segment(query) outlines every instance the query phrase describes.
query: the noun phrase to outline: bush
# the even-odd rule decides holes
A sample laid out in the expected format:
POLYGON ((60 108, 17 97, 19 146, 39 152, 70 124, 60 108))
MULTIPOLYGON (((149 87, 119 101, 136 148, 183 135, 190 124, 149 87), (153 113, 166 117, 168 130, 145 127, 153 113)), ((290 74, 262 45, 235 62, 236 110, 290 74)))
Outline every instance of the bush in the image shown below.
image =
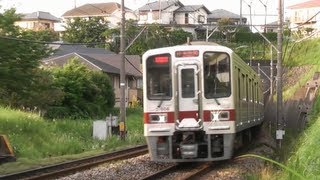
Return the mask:
POLYGON ((46 117, 51 118, 63 118, 67 117, 76 118, 91 118, 104 117, 107 113, 106 114, 107 109, 113 108, 115 101, 115 96, 108 76, 99 71, 90 70, 84 65, 75 59, 71 59, 63 68, 57 68, 51 69, 54 77, 54 85, 59 88, 63 90, 64 96, 62 101, 49 107, 47 112, 46 117))
MULTIPOLYGON (((248 42, 263 42, 264 40, 264 39, 259 33, 243 32, 239 32, 235 34, 235 42, 241 43, 248 42)), ((272 42, 277 40, 277 33, 273 33, 274 32, 270 33, 264 33, 264 35, 268 40, 272 42)))

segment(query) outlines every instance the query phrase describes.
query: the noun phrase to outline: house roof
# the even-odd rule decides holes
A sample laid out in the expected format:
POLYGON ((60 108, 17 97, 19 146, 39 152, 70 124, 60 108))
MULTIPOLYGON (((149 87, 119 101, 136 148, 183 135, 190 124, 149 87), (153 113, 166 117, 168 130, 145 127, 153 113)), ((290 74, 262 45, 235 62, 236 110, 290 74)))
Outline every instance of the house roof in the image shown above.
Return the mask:
POLYGON ((50 45, 50 47, 56 52, 50 57, 61 56, 75 52, 75 53, 82 54, 115 54, 115 53, 110 51, 103 48, 89 48, 83 45, 67 45, 62 44, 58 45, 50 45))
MULTIPOLYGON (((61 16, 63 17, 84 16, 104 16, 112 13, 119 9, 121 9, 121 5, 117 3, 113 2, 108 2, 110 3, 100 3, 90 4, 86 4, 70 10, 66 12, 61 16)), ((131 10, 127 8, 124 9, 132 11, 131 10)))
POLYGON ((198 10, 202 8, 209 14, 212 13, 203 5, 188 5, 181 7, 174 12, 193 12, 198 10))
POLYGON ((307 8, 320 7, 320 0, 312 0, 308 1, 305 2, 301 3, 300 3, 287 7, 287 9, 300 9, 307 8))
POLYGON ((157 12, 160 8, 160 2, 161 2, 161 10, 164 10, 173 5, 178 5, 183 6, 183 4, 178 0, 161 0, 161 1, 156 1, 149 3, 146 4, 138 9, 140 11, 144 11, 157 10, 157 12))
MULTIPOLYGON (((240 19, 240 15, 235 14, 229 11, 222 9, 218 9, 211 11, 211 15, 210 13, 207 18, 210 19, 220 19, 225 18, 236 19, 240 19)), ((241 17, 244 19, 247 19, 243 17, 241 17)))
MULTIPOLYGON (((54 64, 59 66, 63 66, 70 58, 77 57, 83 62, 92 68, 102 70, 103 72, 116 74, 120 74, 121 60, 121 55, 113 53, 114 52, 107 51, 101 48, 87 48, 81 45, 61 45, 53 55, 43 60, 44 64, 54 64)), ((126 74, 131 76, 142 77, 141 70, 140 56, 136 55, 126 55, 125 66, 126 74)))
POLYGON ((21 20, 25 21, 32 20, 46 20, 58 22, 60 21, 60 19, 52 15, 48 12, 37 11, 37 12, 30 13, 24 14, 23 15, 21 19, 21 20))

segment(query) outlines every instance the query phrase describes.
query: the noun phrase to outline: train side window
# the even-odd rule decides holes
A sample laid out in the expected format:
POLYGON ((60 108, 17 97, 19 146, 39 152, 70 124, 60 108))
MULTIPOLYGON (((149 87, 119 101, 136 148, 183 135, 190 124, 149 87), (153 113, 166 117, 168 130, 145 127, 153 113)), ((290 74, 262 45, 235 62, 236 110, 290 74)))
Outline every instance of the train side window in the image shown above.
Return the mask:
POLYGON ((255 103, 255 98, 256 100, 255 95, 255 83, 253 80, 252 85, 252 102, 255 103))
POLYGON ((249 95, 248 86, 249 88, 248 81, 248 75, 246 75, 245 80, 246 78, 245 82, 246 96, 245 98, 248 103, 249 100, 249 95))
POLYGON ((242 79, 241 84, 242 93, 241 94, 242 100, 246 100, 244 101, 248 100, 246 98, 246 83, 245 79, 246 79, 244 74, 241 75, 242 79))
POLYGON ((230 73, 230 58, 228 54, 223 52, 209 52, 209 51, 204 53, 203 66, 204 72, 203 70, 204 82, 204 93, 206 98, 209 99, 223 97, 229 97, 231 94, 230 73))
POLYGON ((242 94, 241 85, 242 87, 241 82, 241 78, 240 73, 241 75, 240 69, 238 69, 238 75, 237 73, 238 79, 238 100, 242 99, 241 98, 241 92, 242 94))
POLYGON ((260 103, 260 99, 259 88, 259 84, 257 82, 257 89, 256 87, 257 95, 257 103, 260 103))
POLYGON ((252 102, 253 102, 253 94, 252 90, 253 92, 252 84, 252 80, 253 79, 249 78, 249 90, 248 88, 249 92, 249 101, 252 102))

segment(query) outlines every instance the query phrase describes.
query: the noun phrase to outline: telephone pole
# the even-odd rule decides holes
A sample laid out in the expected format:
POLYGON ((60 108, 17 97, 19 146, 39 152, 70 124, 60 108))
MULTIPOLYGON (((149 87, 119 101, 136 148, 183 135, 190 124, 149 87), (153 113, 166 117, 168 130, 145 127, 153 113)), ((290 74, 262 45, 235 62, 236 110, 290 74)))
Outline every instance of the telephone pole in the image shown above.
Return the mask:
POLYGON ((125 27, 125 17, 124 0, 121 0, 121 12, 122 16, 121 21, 120 40, 120 51, 119 53, 121 57, 120 76, 120 122, 119 126, 120 134, 120 138, 123 140, 125 140, 126 132, 125 120, 126 116, 126 107, 125 103, 126 97, 125 93, 126 87, 126 80, 125 75, 126 77, 125 70, 125 27))

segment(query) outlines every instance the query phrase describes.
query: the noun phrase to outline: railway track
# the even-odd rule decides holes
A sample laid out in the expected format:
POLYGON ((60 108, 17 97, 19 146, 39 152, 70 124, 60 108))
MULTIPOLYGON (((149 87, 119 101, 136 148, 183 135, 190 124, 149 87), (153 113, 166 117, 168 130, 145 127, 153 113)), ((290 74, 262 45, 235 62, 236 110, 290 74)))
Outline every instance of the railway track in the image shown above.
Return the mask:
POLYGON ((59 177, 79 171, 87 169, 96 166, 100 164, 105 163, 112 161, 125 159, 134 157, 148 153, 147 145, 142 145, 131 148, 110 153, 106 153, 98 155, 91 157, 83 158, 78 160, 70 161, 53 165, 43 167, 29 170, 21 172, 4 175, 0 176, 0 180, 4 179, 8 180, 15 179, 50 179, 59 177))
POLYGON ((219 166, 217 162, 204 162, 200 163, 199 162, 195 163, 180 163, 169 167, 159 171, 149 176, 142 178, 144 180, 163 179, 171 179, 175 178, 179 179, 188 180, 197 179, 202 176, 213 170, 215 168, 219 166))
MULTIPOLYGON (((205 177, 211 173, 215 173, 219 170, 221 170, 225 168, 230 164, 234 164, 236 160, 232 159, 227 160, 210 162, 205 162, 183 163, 179 163, 166 168, 146 177, 142 178, 143 180, 164 179, 172 179, 191 180, 197 180, 202 178, 205 177)), ((246 146, 236 150, 234 158, 240 155, 246 154, 250 149, 249 142, 246 146)))

